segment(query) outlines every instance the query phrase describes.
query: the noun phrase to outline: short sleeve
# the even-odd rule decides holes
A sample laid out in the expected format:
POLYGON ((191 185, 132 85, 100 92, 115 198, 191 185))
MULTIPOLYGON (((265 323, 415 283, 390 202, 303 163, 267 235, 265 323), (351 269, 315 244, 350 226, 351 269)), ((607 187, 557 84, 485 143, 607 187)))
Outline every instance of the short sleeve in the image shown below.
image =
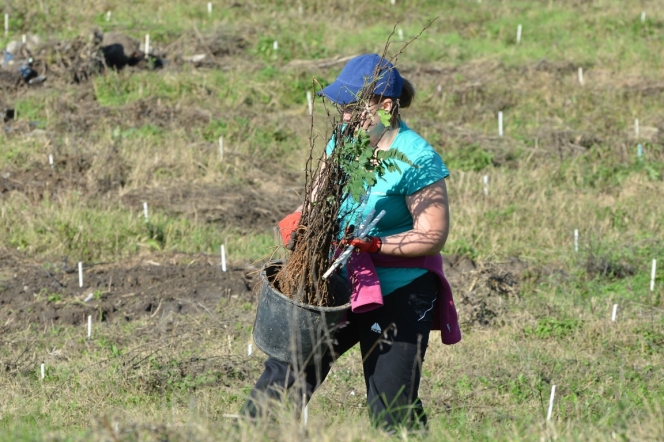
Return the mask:
POLYGON ((334 137, 331 137, 326 146, 325 150, 326 154, 328 157, 332 155, 335 146, 334 137))
POLYGON ((403 194, 410 195, 440 180, 449 176, 449 172, 440 155, 432 149, 427 149, 423 151, 412 161, 413 165, 406 170, 401 181, 400 189, 403 194))

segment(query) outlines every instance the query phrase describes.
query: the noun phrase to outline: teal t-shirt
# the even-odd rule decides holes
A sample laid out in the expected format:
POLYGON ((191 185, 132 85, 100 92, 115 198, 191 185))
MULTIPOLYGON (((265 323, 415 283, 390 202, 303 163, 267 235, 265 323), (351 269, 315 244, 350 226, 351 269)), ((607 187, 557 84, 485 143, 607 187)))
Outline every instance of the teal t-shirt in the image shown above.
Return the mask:
MULTIPOLYGON (((373 208, 376 214, 385 209, 386 213, 368 235, 383 237, 404 232, 413 229, 413 220, 406 203, 406 197, 450 175, 442 159, 430 144, 401 121, 399 131, 390 148, 400 150, 413 164, 397 161, 400 171, 386 172, 372 188, 367 188, 366 203, 361 219, 365 218, 373 208)), ((383 295, 387 295, 399 288, 408 284, 418 277, 426 273, 426 269, 412 268, 388 268, 376 267, 383 295)), ((350 200, 342 205, 341 213, 347 214, 340 227, 343 233, 346 225, 355 223, 360 204, 350 200)), ((329 156, 334 148, 334 140, 330 140, 325 150, 329 156)))

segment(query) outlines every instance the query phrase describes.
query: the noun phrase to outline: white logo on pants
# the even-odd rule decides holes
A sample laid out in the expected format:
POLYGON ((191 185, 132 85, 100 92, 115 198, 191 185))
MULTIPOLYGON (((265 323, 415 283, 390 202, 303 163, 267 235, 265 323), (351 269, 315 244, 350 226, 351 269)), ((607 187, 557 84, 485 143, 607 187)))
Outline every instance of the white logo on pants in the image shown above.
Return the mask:
POLYGON ((381 333, 382 331, 382 330, 378 323, 374 323, 371 327, 371 331, 378 333, 381 333))

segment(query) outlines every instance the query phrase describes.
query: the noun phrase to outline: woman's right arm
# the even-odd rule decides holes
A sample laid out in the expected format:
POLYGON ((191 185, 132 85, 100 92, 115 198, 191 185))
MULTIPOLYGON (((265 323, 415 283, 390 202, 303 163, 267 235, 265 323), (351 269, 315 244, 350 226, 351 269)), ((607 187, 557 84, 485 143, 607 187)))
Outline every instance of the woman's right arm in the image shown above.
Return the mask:
POLYGON ((413 219, 413 229, 397 234, 381 238, 381 244, 379 253, 396 256, 409 257, 436 255, 441 251, 447 239, 449 231, 449 211, 447 190, 444 178, 406 197, 406 203, 413 219))

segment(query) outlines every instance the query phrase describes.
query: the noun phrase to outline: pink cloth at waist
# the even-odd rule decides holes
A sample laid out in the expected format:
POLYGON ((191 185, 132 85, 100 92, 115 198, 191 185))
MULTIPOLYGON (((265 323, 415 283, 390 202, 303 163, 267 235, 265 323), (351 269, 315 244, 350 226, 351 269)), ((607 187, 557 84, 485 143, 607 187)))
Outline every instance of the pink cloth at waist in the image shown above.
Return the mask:
POLYGON ((375 267, 400 268, 421 268, 433 272, 438 278, 438 286, 436 307, 433 312, 433 323, 432 330, 441 330, 441 341, 448 346, 459 342, 462 338, 451 288, 444 274, 442 256, 438 254, 433 256, 427 256, 408 258, 377 254, 361 253, 354 253, 345 265, 352 285, 351 308, 354 313, 362 313, 381 307, 383 303, 383 299, 378 278, 375 267))

